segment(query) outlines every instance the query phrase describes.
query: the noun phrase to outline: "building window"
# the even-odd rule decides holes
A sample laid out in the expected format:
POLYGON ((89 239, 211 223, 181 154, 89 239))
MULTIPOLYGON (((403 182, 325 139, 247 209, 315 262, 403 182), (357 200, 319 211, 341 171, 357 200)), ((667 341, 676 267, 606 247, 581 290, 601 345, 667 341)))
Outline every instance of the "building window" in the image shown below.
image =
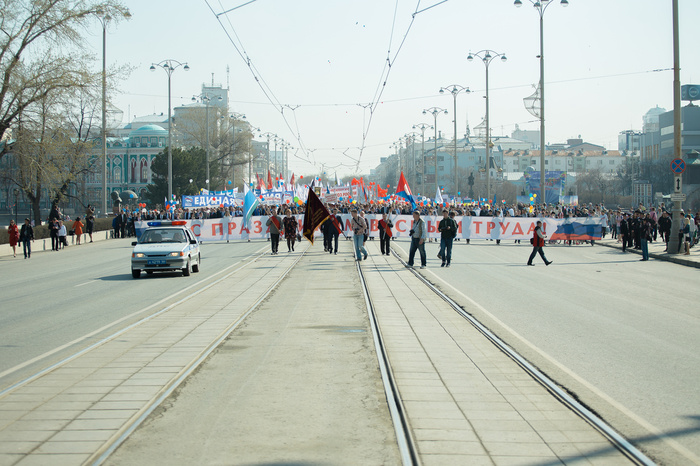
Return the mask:
POLYGON ((140 164, 140 182, 143 183, 147 183, 148 181, 148 164, 145 158, 142 158, 140 164))

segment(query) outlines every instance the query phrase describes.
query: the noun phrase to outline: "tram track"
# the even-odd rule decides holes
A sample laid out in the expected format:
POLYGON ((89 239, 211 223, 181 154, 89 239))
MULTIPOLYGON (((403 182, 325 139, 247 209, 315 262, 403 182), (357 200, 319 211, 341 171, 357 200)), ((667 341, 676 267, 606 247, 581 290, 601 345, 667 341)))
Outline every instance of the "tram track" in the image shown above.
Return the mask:
POLYGON ((412 465, 417 466, 421 464, 415 439, 412 433, 405 407, 403 405, 396 381, 392 371, 388 356, 383 340, 368 288, 359 262, 355 262, 361 284, 366 306, 383 384, 389 410, 393 423, 400 455, 404 466, 412 465))
MULTIPOLYGON (((259 289, 253 301, 244 309, 224 328, 213 333, 210 338, 202 342, 202 348, 191 360, 183 362, 183 366, 149 400, 145 401, 135 414, 131 416, 100 446, 82 464, 98 465, 103 463, 149 416, 157 408, 194 373, 219 345, 252 313, 262 305, 305 255, 305 251, 300 251, 282 272, 272 278, 265 289, 259 289)), ((152 312, 133 323, 68 356, 53 364, 38 371, 0 391, 0 401, 16 393, 20 393, 33 382, 43 377, 51 377, 55 372, 71 367, 71 363, 79 363, 81 357, 85 356, 90 357, 92 352, 101 347, 125 339, 130 331, 136 330, 155 319, 196 298, 203 293, 241 273, 265 255, 265 252, 258 252, 218 273, 219 277, 209 277, 198 284, 188 287, 189 292, 178 300, 152 312)), ((152 310, 157 303, 139 311, 141 313, 152 310)), ((90 337, 86 336, 77 340, 74 345, 90 337)), ((11 375, 12 371, 6 371, 6 375, 11 375)), ((61 389, 57 388, 59 394, 61 389)))
POLYGON ((191 292, 184 297, 159 309, 152 313, 100 339, 96 342, 79 351, 64 357, 58 361, 0 390, 0 398, 61 367, 81 356, 117 338, 132 329, 137 327, 187 301, 210 288, 223 281, 247 267, 263 256, 265 252, 261 252, 251 255, 251 259, 245 262, 239 261, 214 275, 186 287, 172 295, 162 299, 157 302, 108 324, 98 329, 73 340, 36 357, 8 369, 0 373, 0 379, 4 378, 31 364, 36 364, 59 352, 86 341, 110 328, 155 308, 181 294, 191 292), (214 278, 221 273, 226 274, 219 278, 214 278), (240 266, 234 270, 228 271, 235 266, 240 266))
MULTIPOLYGON (((499 349, 525 371, 551 394, 610 441, 612 445, 634 463, 646 466, 652 466, 657 464, 627 440, 595 413, 581 403, 573 396, 522 356, 503 340, 490 330, 473 316, 467 312, 456 302, 416 270, 408 266, 401 256, 392 250, 393 255, 426 287, 438 296, 499 349)), ((397 406, 401 406, 400 399, 397 406)), ((386 354, 382 348, 382 354, 386 354)), ((398 393, 394 395, 399 398, 398 393)))
MULTIPOLYGON (((258 308, 288 275, 307 252, 303 250, 272 285, 267 288, 252 305, 233 322, 222 331, 215 340, 211 342, 199 356, 184 368, 180 372, 172 381, 162 388, 158 395, 139 411, 138 415, 134 417, 120 429, 118 433, 114 436, 95 453, 89 459, 85 464, 90 464, 94 466, 98 466, 108 459, 111 454, 148 418, 150 414, 162 404, 166 399, 192 375, 220 344, 253 312, 258 308)), ((245 267, 241 267, 214 282, 205 288, 209 288, 233 275, 245 267)), ((266 253, 260 253, 257 258, 262 257, 266 253)), ((247 265, 256 261, 251 260, 247 265)))

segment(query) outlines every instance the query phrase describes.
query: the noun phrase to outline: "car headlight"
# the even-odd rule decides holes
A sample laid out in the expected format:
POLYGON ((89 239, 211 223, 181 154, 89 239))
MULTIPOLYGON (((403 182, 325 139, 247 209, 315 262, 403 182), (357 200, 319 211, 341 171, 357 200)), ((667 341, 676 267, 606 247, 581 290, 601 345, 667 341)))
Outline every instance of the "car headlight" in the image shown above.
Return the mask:
POLYGON ((143 253, 132 253, 132 257, 135 258, 141 258, 145 257, 145 254, 143 253))
POLYGON ((185 255, 184 252, 180 251, 181 252, 172 252, 168 255, 172 257, 183 256, 185 255))

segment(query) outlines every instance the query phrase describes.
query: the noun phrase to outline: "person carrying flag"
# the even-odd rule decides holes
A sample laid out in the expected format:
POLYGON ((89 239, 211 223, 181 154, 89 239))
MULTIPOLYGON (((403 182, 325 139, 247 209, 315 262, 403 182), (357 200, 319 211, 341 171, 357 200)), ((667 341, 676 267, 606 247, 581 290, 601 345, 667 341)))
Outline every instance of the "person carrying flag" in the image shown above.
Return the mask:
POLYGON ((331 236, 328 245, 328 252, 337 255, 338 247, 338 242, 339 236, 342 231, 342 218, 338 214, 338 209, 334 208, 331 215, 329 225, 330 234, 331 236), (332 247, 334 242, 334 248, 332 247))
POLYGON ((270 233, 271 245, 272 250, 271 255, 278 255, 278 250, 279 242, 281 226, 281 221, 280 217, 276 213, 276 206, 272 206, 270 211, 270 215, 266 223, 269 228, 270 233))
POLYGON ((382 213, 382 218, 379 222, 379 230, 380 244, 381 254, 390 255, 390 241, 392 237, 392 230, 393 224, 388 217, 386 213, 382 213))

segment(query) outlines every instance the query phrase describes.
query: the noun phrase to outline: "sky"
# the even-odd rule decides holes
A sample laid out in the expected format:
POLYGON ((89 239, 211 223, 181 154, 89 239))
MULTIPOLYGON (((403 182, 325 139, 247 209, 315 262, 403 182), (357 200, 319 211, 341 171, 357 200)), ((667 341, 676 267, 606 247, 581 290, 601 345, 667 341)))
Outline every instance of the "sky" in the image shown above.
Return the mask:
MULTIPOLYGON (((252 0, 122 0, 133 16, 130 20, 108 25, 107 64, 132 66, 131 73, 124 76, 112 101, 124 113, 123 124, 138 116, 167 113, 167 75, 163 70, 149 71, 151 64, 170 59, 188 63, 190 70, 177 69, 172 76, 172 107, 188 104, 206 82, 230 87, 230 111, 243 113, 252 126, 277 135, 290 144, 289 169, 298 174, 367 174, 395 150, 393 146, 416 125, 437 123, 438 132, 451 139, 454 134, 453 95, 438 90, 456 83, 471 90, 457 96, 457 132, 462 138, 468 125, 473 129, 485 116, 486 68, 480 60, 467 61, 468 53, 487 49, 506 54, 508 61, 494 60, 489 67, 490 122, 493 136, 510 135, 517 125, 524 130, 539 130, 539 120, 526 111, 522 99, 532 94, 539 79, 539 14, 528 0, 518 9, 511 0, 252 0), (422 111, 434 107, 448 109, 436 119, 422 111)), ((579 136, 585 141, 616 150, 619 131, 641 129, 643 115, 654 106, 673 109, 673 78, 672 1, 643 0, 569 0, 568 8, 553 0, 544 14, 546 142, 556 144, 579 136)), ((700 1, 679 0, 681 84, 700 84, 700 62, 693 25, 700 19, 700 1)), ((102 27, 96 22, 85 37, 96 56, 96 67, 101 67, 102 27)))

